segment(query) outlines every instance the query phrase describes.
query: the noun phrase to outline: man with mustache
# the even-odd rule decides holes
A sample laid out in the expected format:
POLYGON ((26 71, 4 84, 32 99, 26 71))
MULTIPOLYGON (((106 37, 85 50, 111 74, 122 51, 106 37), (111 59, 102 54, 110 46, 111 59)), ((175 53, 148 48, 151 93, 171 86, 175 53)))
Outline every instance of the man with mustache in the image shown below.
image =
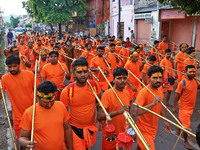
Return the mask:
MULTIPOLYGON (((179 118, 183 126, 187 128, 190 128, 191 123, 190 119, 191 117, 195 106, 197 93, 197 89, 200 89, 200 86, 198 82, 194 79, 196 71, 196 70, 195 66, 191 65, 189 65, 185 67, 186 73, 186 78, 182 79, 182 81, 180 81, 177 88, 175 92, 176 92, 174 103, 173 112, 176 113, 177 113, 177 101, 179 104, 179 118)), ((193 148, 189 143, 187 139, 187 134, 185 133, 183 133, 184 141, 184 146, 188 149, 193 149, 193 148)), ((177 134, 179 134, 181 130, 177 130, 177 134)))
MULTIPOLYGON (((72 128, 73 140, 73 149, 76 150, 83 150, 90 149, 91 146, 95 144, 96 140, 97 128, 95 124, 95 106, 96 104, 95 97, 90 87, 87 83, 88 78, 89 76, 89 72, 88 63, 84 57, 80 57, 80 58, 74 61, 73 64, 73 73, 76 81, 70 84, 62 91, 60 100, 63 102, 68 110, 70 109, 69 113, 70 117, 70 124, 72 128)), ((91 85, 98 95, 100 95, 100 90, 97 86, 95 82, 93 80, 89 80, 89 81, 91 85)))
MULTIPOLYGON (((13 127, 18 140, 20 135, 21 129, 19 126, 22 116, 25 110, 33 104, 33 96, 34 80, 34 76, 33 72, 26 70, 21 70, 20 67, 20 60, 18 56, 14 55, 11 55, 7 57, 6 62, 7 67, 8 65, 8 70, 9 72, 4 75, 3 76, 1 80, 3 89, 4 92, 6 90, 10 101, 12 106, 12 110, 13 122, 14 123, 13 127)), ((0 96, 0 100, 2 98, 1 94, 0 96)))
MULTIPOLYGON (((139 93, 135 101, 135 103, 148 109, 150 109, 155 112, 162 115, 162 116, 166 117, 165 111, 164 110, 159 102, 163 101, 164 95, 162 89, 160 88, 163 76, 163 71, 161 67, 157 66, 153 66, 148 69, 147 74, 149 78, 149 84, 147 87, 156 95, 155 97, 145 88, 142 89, 139 93)), ((154 142, 156 135, 158 127, 158 123, 159 119, 158 117, 142 109, 135 107, 133 109, 133 116, 135 116, 139 115, 137 122, 137 125, 150 147, 151 150, 155 150, 154 142)), ((139 138, 137 140, 138 142, 135 150, 146 150, 139 138)), ((170 126, 169 123, 165 122, 165 124, 167 128, 167 130, 170 130, 170 126)))
MULTIPOLYGON (((114 69, 113 73, 114 81, 113 79, 114 85, 114 89, 122 101, 124 105, 123 107, 116 97, 112 89, 109 89, 103 93, 101 101, 103 105, 109 114, 112 119, 111 124, 113 124, 115 126, 116 132, 116 136, 117 136, 121 133, 125 132, 126 128, 128 128, 126 122, 124 115, 123 117, 123 112, 126 111, 130 112, 129 111, 130 103, 130 95, 129 93, 125 88, 128 78, 128 73, 126 69, 117 67, 119 68, 114 69)), ((114 139, 110 140, 106 139, 106 134, 105 127, 107 126, 106 121, 103 122, 102 137, 102 150, 111 150, 116 149, 116 142, 114 139)), ((98 121, 106 120, 106 116, 101 107, 99 107, 97 117, 98 121)))

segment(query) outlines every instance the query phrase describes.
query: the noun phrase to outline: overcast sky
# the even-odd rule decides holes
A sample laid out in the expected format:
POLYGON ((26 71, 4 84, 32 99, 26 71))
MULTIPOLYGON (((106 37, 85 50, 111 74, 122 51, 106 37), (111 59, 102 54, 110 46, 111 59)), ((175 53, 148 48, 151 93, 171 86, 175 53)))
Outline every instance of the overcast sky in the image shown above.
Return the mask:
POLYGON ((26 15, 27 13, 25 9, 23 8, 22 7, 22 1, 28 1, 26 0, 0 0, 0 7, 1 11, 5 12, 3 14, 3 16, 7 16, 12 14, 17 15, 26 15))

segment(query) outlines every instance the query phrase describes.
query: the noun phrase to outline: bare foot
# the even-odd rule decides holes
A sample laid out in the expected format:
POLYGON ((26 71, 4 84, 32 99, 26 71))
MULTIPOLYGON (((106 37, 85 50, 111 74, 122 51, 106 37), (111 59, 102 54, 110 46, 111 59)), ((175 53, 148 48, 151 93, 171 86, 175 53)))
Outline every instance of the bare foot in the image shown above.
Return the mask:
POLYGON ((185 143, 184 141, 184 146, 189 150, 193 150, 194 149, 188 142, 187 140, 185 143))

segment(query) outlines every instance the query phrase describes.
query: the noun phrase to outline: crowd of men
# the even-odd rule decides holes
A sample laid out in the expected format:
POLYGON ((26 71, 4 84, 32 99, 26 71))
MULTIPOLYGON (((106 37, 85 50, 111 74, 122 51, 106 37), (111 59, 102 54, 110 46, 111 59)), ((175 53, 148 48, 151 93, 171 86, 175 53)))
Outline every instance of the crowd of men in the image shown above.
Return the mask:
MULTIPOLYGON (((6 57, 6 63, 9 72, 2 76, 1 80, 4 92, 6 90, 12 106, 13 120, 13 126, 20 149, 31 148, 35 148, 39 150, 65 150, 66 148, 70 150, 84 150, 88 149, 95 144, 96 140, 97 131, 102 129, 102 150, 114 150, 118 148, 130 149, 130 145, 127 140, 131 134, 127 121, 123 115, 124 111, 129 112, 132 102, 138 105, 142 106, 166 117, 165 111, 160 102, 164 102, 169 107, 173 107, 173 112, 177 114, 177 102, 179 105, 179 119, 185 128, 189 129, 191 125, 190 119, 194 109, 196 101, 197 91, 200 87, 197 77, 198 61, 195 57, 195 48, 191 47, 185 43, 180 44, 179 50, 169 49, 169 44, 166 36, 162 36, 162 41, 155 40, 152 48, 145 51, 143 45, 130 42, 128 37, 124 42, 122 35, 117 41, 114 36, 105 37, 103 42, 97 34, 94 40, 87 36, 79 37, 70 35, 66 32, 60 42, 56 34, 42 34, 31 32, 30 36, 26 32, 18 36, 11 46, 4 50, 4 54, 6 57), (34 73, 38 72, 37 81, 37 103, 35 107, 34 134, 34 142, 30 140, 32 125, 34 90, 34 73), (109 121, 102 108, 96 100, 93 90, 99 97, 105 109, 113 120, 109 121), (171 92, 175 89, 176 94, 174 101, 170 101, 171 92), (114 90, 124 104, 123 107, 115 95, 114 90), (113 134, 109 135, 108 128, 115 129, 113 134), (38 63, 38 67, 35 71, 36 59, 38 63), (142 82, 148 87, 146 88, 140 83, 142 82), (109 89, 109 83, 114 87, 109 89), (155 94, 156 96, 152 95, 149 90, 155 94), (120 135, 123 133, 128 133, 123 136, 120 135), (128 73, 132 72, 135 76, 128 73)), ((151 150, 155 149, 154 142, 158 127, 159 118, 148 112, 138 107, 134 107, 132 112, 133 116, 137 117, 137 125, 142 134, 149 145, 151 150)), ((184 144, 187 149, 194 149, 189 143, 187 134, 183 132, 184 144)), ((137 143, 136 150, 146 150, 142 142, 137 136, 137 143)), ((169 133, 171 128, 168 122, 165 122, 166 128, 169 133)), ((179 135, 181 131, 177 130, 176 134, 179 135)))

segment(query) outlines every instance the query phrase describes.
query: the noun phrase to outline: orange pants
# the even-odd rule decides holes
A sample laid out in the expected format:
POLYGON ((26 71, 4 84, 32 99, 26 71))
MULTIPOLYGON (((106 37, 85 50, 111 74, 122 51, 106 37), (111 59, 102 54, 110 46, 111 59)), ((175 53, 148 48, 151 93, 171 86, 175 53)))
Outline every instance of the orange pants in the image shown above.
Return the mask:
POLYGON ((191 123, 190 119, 192 115, 193 111, 193 109, 187 109, 189 110, 185 109, 179 109, 179 118, 183 126, 187 128, 190 128, 191 123))
MULTIPOLYGON (((155 150, 155 146, 154 143, 155 137, 151 135, 144 133, 142 133, 147 142, 150 146, 150 148, 151 150, 155 150)), ((137 136, 137 141, 139 146, 141 150, 146 150, 146 149, 142 143, 137 136)))
POLYGON ((72 129, 73 139, 73 149, 76 150, 86 150, 86 148, 90 148, 89 147, 94 145, 96 142, 97 133, 95 130, 94 133, 91 137, 91 142, 90 146, 86 143, 85 139, 83 139, 79 138, 73 130, 72 129))

